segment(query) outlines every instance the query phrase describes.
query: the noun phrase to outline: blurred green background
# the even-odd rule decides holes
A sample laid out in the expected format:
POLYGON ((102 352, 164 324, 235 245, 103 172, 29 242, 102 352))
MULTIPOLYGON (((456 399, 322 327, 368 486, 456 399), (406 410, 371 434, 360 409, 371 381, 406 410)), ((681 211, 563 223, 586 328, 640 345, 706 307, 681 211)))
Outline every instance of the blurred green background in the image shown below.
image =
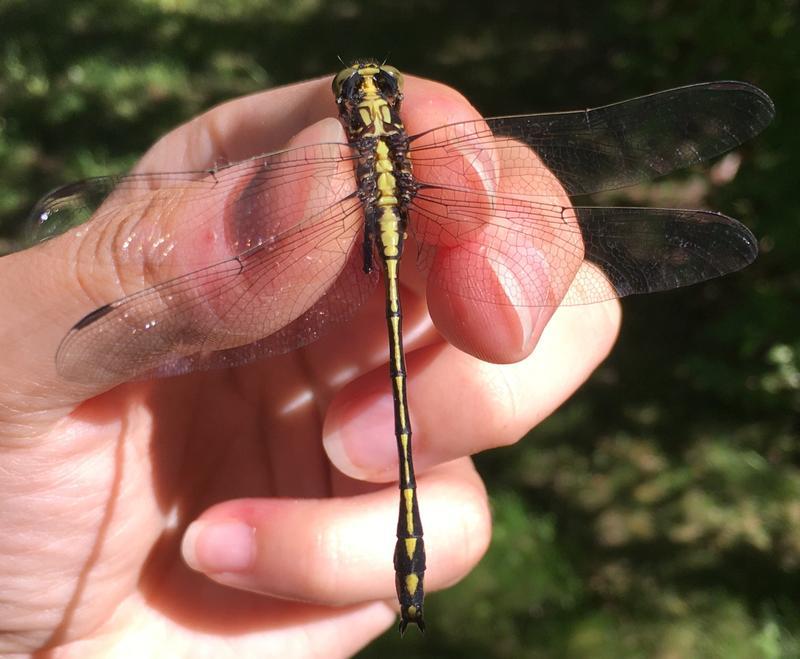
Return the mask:
POLYGON ((334 72, 340 58, 385 57, 399 69, 446 82, 462 91, 485 115, 548 111, 599 105, 677 85, 714 79, 743 79, 763 87, 775 100, 778 118, 764 134, 741 149, 743 164, 732 182, 715 185, 705 169, 633 190, 632 199, 718 209, 744 221, 760 239, 761 257, 745 272, 693 288, 625 301, 625 325, 613 355, 569 403, 516 446, 477 457, 492 497, 496 528, 491 550, 477 570, 459 586, 428 597, 429 633, 398 639, 394 628, 360 657, 660 657, 799 657, 800 653, 800 205, 796 199, 800 172, 800 13, 797 0, 708 0, 698 3, 669 0, 554 3, 414 0, 337 1, 84 0, 60 3, 0 0, 0 235, 8 236, 39 195, 58 184, 89 175, 125 171, 160 134, 215 103, 247 92, 334 72))

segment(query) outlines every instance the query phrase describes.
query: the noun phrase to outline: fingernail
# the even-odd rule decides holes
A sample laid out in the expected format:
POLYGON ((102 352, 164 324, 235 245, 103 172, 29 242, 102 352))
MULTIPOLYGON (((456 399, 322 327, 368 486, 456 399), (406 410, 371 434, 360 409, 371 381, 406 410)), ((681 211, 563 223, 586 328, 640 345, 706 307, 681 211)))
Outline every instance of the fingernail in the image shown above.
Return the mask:
POLYGON ((337 424, 336 430, 324 436, 323 443, 327 454, 332 463, 344 474, 359 479, 380 477, 396 469, 397 457, 394 435, 394 409, 391 394, 374 396, 368 401, 360 400, 356 409, 355 405, 338 411, 337 417, 344 420, 337 424))
POLYGON ((199 520, 192 523, 184 533, 181 550, 185 561, 192 569, 206 573, 233 572, 242 572, 251 569, 255 555, 255 528, 236 520, 213 522, 199 520))
POLYGON ((524 275, 519 275, 520 263, 507 264, 505 258, 495 259, 492 264, 499 281, 503 287, 507 298, 519 322, 520 351, 527 352, 538 339, 551 314, 547 309, 551 294, 547 261, 538 249, 531 248, 519 248, 523 256, 520 260, 524 266, 524 275))

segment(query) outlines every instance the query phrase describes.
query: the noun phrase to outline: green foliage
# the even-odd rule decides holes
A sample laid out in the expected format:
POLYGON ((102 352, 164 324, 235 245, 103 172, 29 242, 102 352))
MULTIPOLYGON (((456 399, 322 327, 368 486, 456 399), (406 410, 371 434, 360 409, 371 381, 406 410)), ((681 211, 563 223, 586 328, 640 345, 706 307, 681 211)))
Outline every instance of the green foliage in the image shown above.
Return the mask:
POLYGON ((7 235, 38 196, 56 184, 85 176, 125 170, 163 132, 222 99, 333 71, 340 57, 386 56, 400 69, 444 81, 461 90, 486 114, 583 108, 689 82, 725 78, 754 81, 773 95, 779 116, 767 133, 742 149, 743 165, 730 184, 711 183, 703 171, 628 193, 681 205, 695 176, 703 183, 700 203, 743 219, 760 238, 761 258, 744 273, 694 288, 625 302, 626 324, 615 353, 573 400, 516 447, 493 452, 478 459, 493 498, 496 527, 492 548, 473 576, 451 590, 429 597, 430 633, 398 640, 393 629, 362 657, 681 657, 772 658, 800 656, 800 423, 800 206, 796 201, 800 129, 800 14, 795 0, 680 2, 676 0, 551 3, 406 0, 322 1, 77 0, 61 3, 0 1, 0 230, 7 235))

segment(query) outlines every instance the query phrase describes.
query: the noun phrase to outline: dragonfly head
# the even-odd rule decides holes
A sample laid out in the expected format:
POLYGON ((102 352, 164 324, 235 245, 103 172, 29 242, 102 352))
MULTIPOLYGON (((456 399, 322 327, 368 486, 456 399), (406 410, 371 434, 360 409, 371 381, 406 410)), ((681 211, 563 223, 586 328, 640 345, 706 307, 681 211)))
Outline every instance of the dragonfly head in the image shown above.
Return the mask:
POLYGON ((380 96, 384 100, 394 109, 397 110, 402 99, 403 77, 397 68, 384 64, 380 64, 375 61, 358 61, 340 71, 334 78, 332 84, 332 89, 336 98, 336 102, 340 109, 340 114, 352 112, 364 99, 372 94, 380 96))

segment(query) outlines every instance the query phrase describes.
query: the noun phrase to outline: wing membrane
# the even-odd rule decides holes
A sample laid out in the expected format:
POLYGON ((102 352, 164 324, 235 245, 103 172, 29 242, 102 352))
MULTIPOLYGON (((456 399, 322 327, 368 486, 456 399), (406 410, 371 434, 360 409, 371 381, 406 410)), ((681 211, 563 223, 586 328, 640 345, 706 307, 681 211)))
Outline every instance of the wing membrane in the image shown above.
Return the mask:
POLYGON ((752 233, 741 223, 720 213, 698 210, 637 208, 575 207, 584 247, 586 262, 596 267, 579 271, 562 303, 570 305, 591 303, 615 297, 669 290, 701 282, 740 270, 751 263, 757 256, 757 242, 752 233), (613 287, 608 296, 607 282, 613 287))
POLYGON ((156 244, 163 252, 172 244, 193 239, 207 230, 226 235, 234 253, 268 241, 354 191, 354 152, 348 144, 332 144, 311 145, 263 155, 211 170, 184 172, 133 174, 87 179, 58 188, 43 198, 31 212, 25 242, 30 245, 60 234, 91 219, 94 233, 102 232, 104 226, 115 224, 114 232, 121 245, 133 239, 143 251, 156 244), (191 217, 166 227, 162 216, 178 204, 191 209, 191 217))
POLYGON ((737 271, 752 262, 757 254, 757 242, 749 229, 737 221, 718 213, 699 210, 637 208, 576 207, 531 201, 527 199, 460 190, 431 188, 422 191, 413 202, 412 225, 418 244, 423 245, 420 262, 436 285, 451 294, 489 304, 541 307, 589 304, 613 298, 686 286, 737 271))
MULTIPOLYGON (((579 195, 620 188, 657 177, 722 154, 756 135, 768 125, 774 115, 774 106, 766 94, 754 86, 739 82, 714 82, 687 86, 644 96, 593 109, 569 112, 498 117, 443 126, 413 137, 411 152, 414 163, 424 167, 456 165, 460 172, 463 158, 470 162, 498 150, 531 148, 559 181, 569 195, 579 195), (447 157, 454 154, 460 156, 462 161, 447 157)), ((513 175, 522 187, 530 187, 529 171, 513 175)), ((482 176, 483 170, 467 172, 473 176, 482 176)))
POLYGON ((96 310, 77 323, 60 344, 56 359, 59 372, 69 380, 112 383, 153 372, 164 375, 202 367, 240 363, 256 357, 283 353, 313 340, 325 326, 343 321, 356 311, 377 279, 361 273, 360 250, 352 249, 363 223, 359 199, 350 197, 314 216, 268 244, 259 245, 229 259, 152 286, 96 310))
MULTIPOLYGON (((410 138, 416 191, 410 210, 411 229, 420 249, 419 261, 432 284, 452 295, 490 304, 541 307, 582 304, 687 285, 740 269, 756 258, 756 241, 744 225, 717 213, 690 210, 573 207, 568 197, 627 186, 714 157, 760 132, 771 120, 775 109, 766 94, 743 82, 693 85, 586 111, 492 118, 443 126, 410 138)), ((351 317, 377 280, 361 271, 362 212, 354 174, 358 154, 347 144, 318 144, 260 156, 209 171, 145 174, 92 179, 63 187, 46 196, 33 211, 29 243, 45 240, 91 219, 87 265, 99 254, 112 254, 124 290, 139 291, 99 308, 79 321, 64 339, 57 354, 58 370, 69 379, 111 383, 142 375, 163 375, 222 365, 237 365, 259 356, 282 353, 315 340, 327 327, 351 317)))

